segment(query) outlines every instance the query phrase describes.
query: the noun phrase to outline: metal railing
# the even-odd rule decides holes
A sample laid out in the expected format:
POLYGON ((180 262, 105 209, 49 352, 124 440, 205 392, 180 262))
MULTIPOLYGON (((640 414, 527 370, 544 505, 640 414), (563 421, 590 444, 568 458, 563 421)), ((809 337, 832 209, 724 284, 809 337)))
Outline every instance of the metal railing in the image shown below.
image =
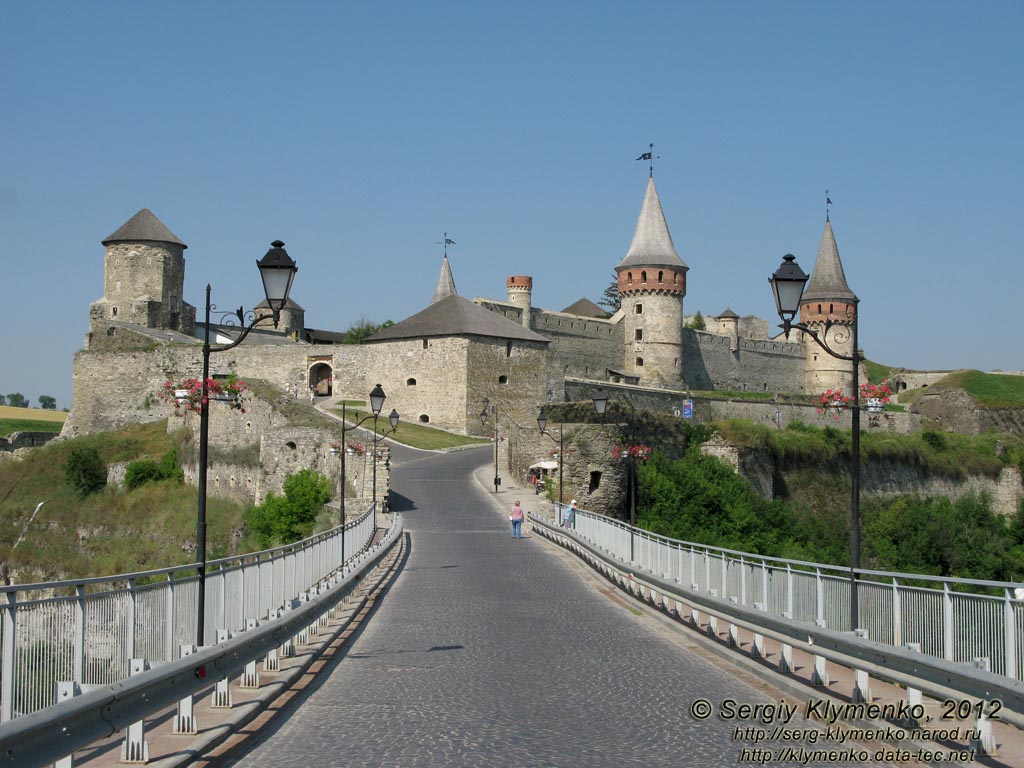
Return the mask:
POLYGON ((772 615, 840 631, 866 629, 872 641, 900 648, 909 643, 920 643, 921 652, 946 661, 970 663, 981 657, 989 659, 991 672, 1019 681, 1024 673, 1024 601, 1017 597, 1021 584, 857 569, 860 628, 849 627, 850 568, 763 556, 663 537, 595 513, 577 510, 574 529, 577 535, 618 559, 628 562, 632 535, 636 569, 673 581, 689 589, 765 611, 772 615))
MULTIPOLYGON (((49 707, 55 702, 57 682, 69 681, 83 685, 108 685, 127 679, 132 657, 163 663, 178 659, 180 646, 196 644, 197 566, 184 566, 111 576, 0 587, 3 597, 0 625, 0 723, 49 707)), ((341 526, 282 547, 207 562, 204 646, 215 641, 217 629, 243 630, 247 618, 262 618, 312 586, 363 551, 370 544, 375 532, 375 513, 373 504, 346 525, 344 537, 341 526)))

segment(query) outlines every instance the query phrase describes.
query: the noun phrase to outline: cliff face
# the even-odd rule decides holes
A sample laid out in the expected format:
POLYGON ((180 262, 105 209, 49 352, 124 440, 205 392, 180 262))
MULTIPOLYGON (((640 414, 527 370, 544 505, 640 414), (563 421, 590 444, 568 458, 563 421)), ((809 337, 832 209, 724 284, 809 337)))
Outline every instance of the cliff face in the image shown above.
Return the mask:
MULTIPOLYGON (((928 474, 916 467, 898 464, 864 461, 861 466, 861 496, 888 498, 901 495, 944 496, 954 501, 969 493, 983 493, 990 496, 994 511, 1004 515, 1013 515, 1024 497, 1024 485, 1020 471, 1015 467, 1005 467, 998 477, 971 475, 960 478, 941 477, 928 474)), ((702 453, 715 456, 731 465, 737 473, 747 479, 759 494, 768 499, 776 498, 776 478, 785 479, 787 473, 778 467, 769 452, 757 449, 739 448, 716 436, 702 446, 702 453)), ((845 475, 849 469, 844 465, 816 466, 819 471, 845 475)))
POLYGON ((999 408, 980 407, 968 393, 961 389, 942 386, 934 386, 922 393, 913 406, 913 411, 921 416, 924 427, 941 431, 954 432, 973 435, 992 430, 1009 434, 1024 435, 1024 409, 1008 407, 999 408))

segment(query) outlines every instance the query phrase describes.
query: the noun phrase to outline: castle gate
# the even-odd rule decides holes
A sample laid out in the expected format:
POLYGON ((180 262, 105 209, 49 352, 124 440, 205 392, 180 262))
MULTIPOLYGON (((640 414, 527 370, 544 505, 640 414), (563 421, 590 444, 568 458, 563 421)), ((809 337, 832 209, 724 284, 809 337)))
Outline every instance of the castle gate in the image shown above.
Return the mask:
POLYGON ((331 364, 332 358, 329 356, 309 358, 310 368, 309 367, 308 378, 309 386, 315 391, 318 396, 330 396, 332 393, 332 369, 331 364))

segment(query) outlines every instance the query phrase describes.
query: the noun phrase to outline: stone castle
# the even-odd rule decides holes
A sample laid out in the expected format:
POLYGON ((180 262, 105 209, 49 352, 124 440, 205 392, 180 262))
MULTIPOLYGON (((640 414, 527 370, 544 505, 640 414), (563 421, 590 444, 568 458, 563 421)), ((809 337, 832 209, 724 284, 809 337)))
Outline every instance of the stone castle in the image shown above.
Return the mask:
MULTIPOLYGON (((267 323, 229 353, 211 356, 212 374, 260 378, 286 391, 362 399, 379 382, 387 394, 387 407, 397 409, 404 422, 424 423, 465 434, 485 434, 479 415, 484 398, 530 423, 542 403, 570 400, 582 385, 630 385, 681 400, 689 390, 707 390, 811 393, 838 386, 850 390, 849 364, 826 354, 796 330, 788 338, 770 338, 768 320, 740 316, 728 309, 708 322, 705 331, 684 327, 684 306, 689 268, 676 251, 652 175, 648 181, 633 237, 626 255, 615 268, 621 307, 611 315, 586 298, 558 312, 532 306, 533 278, 516 274, 506 279, 506 298, 468 300, 458 294, 446 251, 434 294, 427 308, 377 333, 361 345, 339 344, 342 334, 307 327, 303 308, 290 299, 277 330, 267 323)), ((103 297, 92 304, 85 348, 74 357, 73 405, 64 434, 88 433, 166 417, 169 408, 147 397, 167 380, 200 375, 200 339, 206 329, 183 296, 186 244, 145 208, 101 242, 105 247, 103 297)), ((813 327, 849 328, 857 312, 857 298, 847 284, 831 224, 827 215, 820 247, 804 296, 800 319, 813 327)), ((829 342, 839 353, 851 353, 841 334, 829 335, 829 342)), ((231 328, 212 324, 211 339, 230 340, 231 328)))

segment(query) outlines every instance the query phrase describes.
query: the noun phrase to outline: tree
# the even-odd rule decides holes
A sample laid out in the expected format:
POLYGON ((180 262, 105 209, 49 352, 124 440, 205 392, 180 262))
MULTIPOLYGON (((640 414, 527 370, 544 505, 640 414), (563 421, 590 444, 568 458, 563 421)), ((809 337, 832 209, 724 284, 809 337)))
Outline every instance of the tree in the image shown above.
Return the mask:
POLYGON ((685 325, 686 327, 691 329, 703 331, 706 330, 706 325, 705 320, 701 312, 698 310, 691 321, 685 325))
POLYGON ((6 405, 6 395, 0 394, 0 406, 6 405))
POLYGON ((324 476, 306 468, 287 478, 284 483, 284 496, 280 497, 270 492, 262 505, 253 508, 247 519, 247 527, 262 547, 277 543, 288 543, 299 540, 312 533, 314 523, 319 512, 330 497, 330 481, 324 476))
POLYGON ((47 395, 41 395, 38 399, 41 409, 56 410, 57 401, 54 397, 47 395))
POLYGON ((388 320, 379 325, 372 322, 364 317, 360 317, 345 333, 343 343, 348 344, 361 344, 369 337, 383 329, 394 325, 393 321, 388 320))
POLYGON ((86 447, 72 449, 64 466, 65 475, 68 480, 78 491, 81 496, 85 497, 103 488, 107 481, 107 468, 95 448, 86 447))
POLYGON ((21 408, 29 408, 29 401, 20 393, 11 393, 6 396, 7 403, 9 406, 21 408))
POLYGON ((602 298, 596 303, 609 309, 611 313, 617 312, 621 306, 621 296, 618 290, 618 284, 617 275, 613 274, 612 282, 605 290, 602 298))

